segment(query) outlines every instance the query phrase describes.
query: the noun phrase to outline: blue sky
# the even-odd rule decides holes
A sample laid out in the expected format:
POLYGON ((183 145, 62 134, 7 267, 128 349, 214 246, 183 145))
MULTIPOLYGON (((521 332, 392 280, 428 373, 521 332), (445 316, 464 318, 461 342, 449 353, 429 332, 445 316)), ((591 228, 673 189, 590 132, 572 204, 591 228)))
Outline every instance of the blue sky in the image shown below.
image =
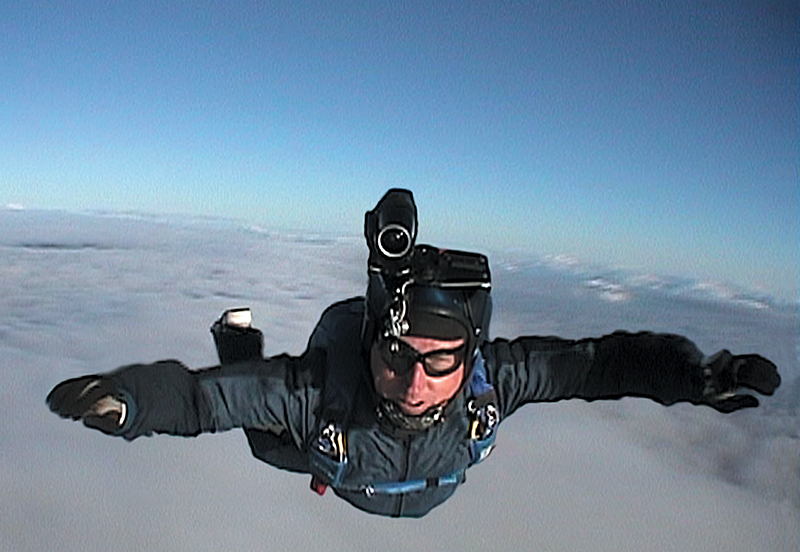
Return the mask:
POLYGON ((800 9, 790 1, 634 2, 285 2, 7 2, 0 6, 0 203, 31 208, 100 209, 233 217, 266 227, 361 233, 364 214, 390 186, 413 189, 420 212, 420 239, 445 246, 487 250, 512 247, 546 255, 569 254, 588 261, 733 283, 797 302, 800 277, 800 119, 800 9))

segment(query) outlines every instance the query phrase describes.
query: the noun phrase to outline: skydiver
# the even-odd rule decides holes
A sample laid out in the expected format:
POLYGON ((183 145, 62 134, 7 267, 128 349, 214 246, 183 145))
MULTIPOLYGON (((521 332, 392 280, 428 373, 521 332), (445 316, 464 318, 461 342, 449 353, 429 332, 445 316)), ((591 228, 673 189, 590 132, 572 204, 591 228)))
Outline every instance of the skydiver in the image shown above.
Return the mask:
POLYGON ((489 261, 482 255, 416 245, 416 208, 410 191, 391 189, 366 216, 365 235, 369 249, 367 295, 334 304, 323 313, 302 355, 262 357, 263 334, 251 325, 249 309, 228 310, 212 327, 221 365, 193 372, 176 360, 125 366, 114 371, 71 379, 56 386, 46 398, 50 409, 62 417, 80 420, 88 427, 130 440, 155 433, 185 436, 243 428, 254 456, 281 469, 312 475, 311 488, 321 494, 329 487, 337 495, 368 513, 419 518, 449 498, 464 480, 465 469, 484 459, 492 449, 500 423, 524 404, 577 398, 588 400, 646 397, 667 406, 682 401, 709 406, 723 413, 759 406, 758 400, 745 389, 770 396, 781 383, 775 364, 758 355, 734 355, 726 349, 707 357, 686 337, 668 334, 616 332, 600 338, 571 340, 549 337, 521 337, 514 340, 488 339, 491 306, 489 261))

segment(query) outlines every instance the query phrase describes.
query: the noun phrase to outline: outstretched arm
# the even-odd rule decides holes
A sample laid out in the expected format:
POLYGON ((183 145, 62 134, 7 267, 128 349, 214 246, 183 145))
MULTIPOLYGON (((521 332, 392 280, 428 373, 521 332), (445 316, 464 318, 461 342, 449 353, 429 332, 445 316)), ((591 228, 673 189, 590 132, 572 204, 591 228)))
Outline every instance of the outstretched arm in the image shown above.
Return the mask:
POLYGON ((646 397, 666 405, 681 401, 709 405, 725 413, 741 408, 758 406, 758 400, 753 396, 740 393, 747 388, 770 396, 781 381, 774 364, 758 355, 735 356, 725 350, 707 358, 689 339, 669 334, 616 332, 603 338, 573 341, 550 337, 522 337, 513 341, 495 340, 481 348, 500 398, 502 413, 508 415, 527 402, 553 401, 571 398, 582 398, 588 400, 620 398, 626 396, 646 397))
POLYGON ((298 443, 308 435, 307 420, 318 400, 320 384, 319 350, 312 350, 300 357, 280 356, 268 359, 237 363, 198 371, 190 371, 178 361, 164 361, 153 364, 123 367, 113 372, 68 380, 56 386, 46 399, 51 410, 65 418, 80 419, 89 427, 129 439, 154 433, 189 436, 205 432, 223 431, 236 427, 255 427, 265 425, 279 425, 290 431, 298 443))

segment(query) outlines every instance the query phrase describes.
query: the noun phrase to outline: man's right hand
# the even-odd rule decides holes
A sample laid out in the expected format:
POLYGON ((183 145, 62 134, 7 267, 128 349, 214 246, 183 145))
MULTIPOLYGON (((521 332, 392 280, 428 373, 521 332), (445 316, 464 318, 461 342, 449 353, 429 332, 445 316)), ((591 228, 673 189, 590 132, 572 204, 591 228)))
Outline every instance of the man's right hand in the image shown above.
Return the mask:
POLYGON ((127 405, 119 397, 119 393, 115 386, 106 378, 99 376, 85 376, 64 381, 55 387, 47 397, 47 404, 52 411, 62 417, 77 420, 82 420, 87 427, 94 428, 109 434, 117 434, 127 419, 127 405))

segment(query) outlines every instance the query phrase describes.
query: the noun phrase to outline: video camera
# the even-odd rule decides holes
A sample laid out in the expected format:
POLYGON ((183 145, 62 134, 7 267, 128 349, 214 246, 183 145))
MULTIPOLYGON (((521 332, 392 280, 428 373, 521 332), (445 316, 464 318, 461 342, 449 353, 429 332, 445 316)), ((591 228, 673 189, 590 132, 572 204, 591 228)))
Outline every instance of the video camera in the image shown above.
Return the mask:
POLYGON ((428 245, 415 245, 417 233, 417 209, 411 192, 403 189, 390 189, 373 210, 365 214, 365 235, 370 252, 368 267, 369 273, 378 273, 390 280, 412 278, 417 283, 442 287, 476 287, 489 288, 491 282, 488 261, 484 255, 460 251, 440 250, 428 245))
POLYGON ((491 286, 491 277, 487 258, 482 254, 448 250, 441 250, 428 245, 416 245, 417 227, 417 212, 412 193, 402 189, 391 189, 365 217, 365 236, 369 249, 368 272, 370 280, 368 299, 373 315, 384 319, 384 330, 397 337, 403 333, 406 315, 406 291, 408 286, 415 285, 454 291, 463 291, 466 313, 473 330, 479 334, 484 327, 483 313, 490 314, 490 301, 488 297, 491 286))
POLYGON ((391 189, 384 196, 373 210, 366 213, 365 220, 365 235, 370 252, 369 263, 370 270, 391 273, 401 272, 406 269, 413 254, 413 249, 417 234, 417 212, 412 193, 408 190, 396 189, 391 189))

